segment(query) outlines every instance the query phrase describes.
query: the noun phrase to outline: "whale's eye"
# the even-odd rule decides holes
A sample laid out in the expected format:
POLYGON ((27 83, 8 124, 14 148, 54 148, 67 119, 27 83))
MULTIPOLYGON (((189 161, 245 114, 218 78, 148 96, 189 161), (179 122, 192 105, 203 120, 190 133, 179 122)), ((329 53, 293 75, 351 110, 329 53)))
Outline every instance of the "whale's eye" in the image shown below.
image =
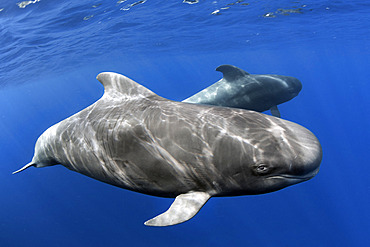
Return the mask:
POLYGON ((255 172, 260 175, 263 175, 268 173, 270 169, 268 165, 264 164, 257 164, 254 168, 255 172))
POLYGON ((256 169, 258 170, 256 171, 263 172, 264 172, 268 170, 268 167, 266 165, 262 164, 261 164, 259 165, 258 165, 256 169))

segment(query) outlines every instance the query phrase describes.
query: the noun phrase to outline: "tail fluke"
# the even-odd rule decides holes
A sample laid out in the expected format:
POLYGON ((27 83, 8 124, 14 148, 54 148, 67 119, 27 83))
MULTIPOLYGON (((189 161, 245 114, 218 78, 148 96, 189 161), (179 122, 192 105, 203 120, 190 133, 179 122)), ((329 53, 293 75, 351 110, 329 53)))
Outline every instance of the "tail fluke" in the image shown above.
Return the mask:
POLYGON ((36 165, 32 163, 28 163, 28 164, 24 166, 18 170, 12 173, 13 174, 19 173, 20 172, 32 166, 34 166, 36 165))

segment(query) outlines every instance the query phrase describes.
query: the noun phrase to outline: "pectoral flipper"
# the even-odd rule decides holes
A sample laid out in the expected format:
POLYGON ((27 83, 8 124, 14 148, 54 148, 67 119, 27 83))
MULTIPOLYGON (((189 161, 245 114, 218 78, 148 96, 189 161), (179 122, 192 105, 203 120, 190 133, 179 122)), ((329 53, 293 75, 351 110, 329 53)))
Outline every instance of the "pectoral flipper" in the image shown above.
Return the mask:
POLYGON ((197 214, 204 204, 208 201, 211 196, 205 192, 190 192, 185 194, 181 194, 177 196, 175 200, 167 211, 144 223, 145 225, 150 226, 168 226, 177 224, 182 223, 190 219, 197 214))

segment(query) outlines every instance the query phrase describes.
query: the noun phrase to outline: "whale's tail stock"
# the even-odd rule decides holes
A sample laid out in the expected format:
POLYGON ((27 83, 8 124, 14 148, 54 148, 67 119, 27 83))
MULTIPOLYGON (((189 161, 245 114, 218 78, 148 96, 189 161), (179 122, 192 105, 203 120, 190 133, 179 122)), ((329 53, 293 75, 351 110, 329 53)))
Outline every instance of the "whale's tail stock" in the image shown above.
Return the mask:
POLYGON ((31 162, 27 164, 18 170, 13 172, 12 174, 15 174, 20 172, 32 166, 33 166, 37 165, 35 164, 31 162))

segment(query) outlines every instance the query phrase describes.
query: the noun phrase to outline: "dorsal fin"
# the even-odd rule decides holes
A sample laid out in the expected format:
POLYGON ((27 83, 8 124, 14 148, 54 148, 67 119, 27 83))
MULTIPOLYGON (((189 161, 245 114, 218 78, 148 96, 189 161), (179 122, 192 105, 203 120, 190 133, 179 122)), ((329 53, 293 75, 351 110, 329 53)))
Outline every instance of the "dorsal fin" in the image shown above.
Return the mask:
POLYGON ((125 76, 117 73, 111 72, 103 72, 98 75, 97 78, 103 85, 105 90, 105 93, 111 94, 112 93, 119 93, 130 96, 138 96, 147 97, 157 95, 151 91, 143 86, 139 84, 125 76))
POLYGON ((247 75, 249 75, 250 74, 241 69, 235 66, 231 65, 222 65, 218 67, 215 70, 223 73, 223 78, 228 81, 233 81, 238 79, 247 75))

